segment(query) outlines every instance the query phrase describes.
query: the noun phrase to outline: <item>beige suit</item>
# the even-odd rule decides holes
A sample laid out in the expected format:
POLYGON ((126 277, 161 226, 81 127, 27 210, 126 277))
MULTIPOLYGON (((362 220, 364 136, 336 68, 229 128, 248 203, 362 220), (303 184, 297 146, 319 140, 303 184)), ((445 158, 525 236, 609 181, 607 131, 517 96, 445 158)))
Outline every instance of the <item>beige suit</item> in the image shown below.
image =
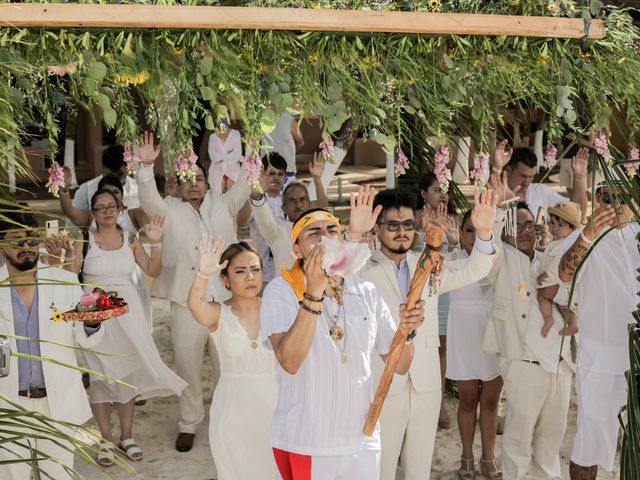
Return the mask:
MULTIPOLYGON (((424 324, 417 329, 415 340, 415 353, 409 372, 404 375, 395 375, 380 416, 382 448, 382 480, 395 480, 398 460, 402 452, 402 463, 405 480, 423 480, 429 477, 437 427, 441 395, 441 379, 438 349, 439 345, 437 308, 438 295, 429 296, 429 289, 427 285, 423 293, 426 315, 424 324)), ((392 261, 380 251, 376 251, 358 276, 374 283, 397 321, 400 305, 405 302, 400 290, 392 261)), ((479 280, 488 274, 496 255, 484 255, 474 249, 468 259, 449 262, 445 260, 438 292, 442 293, 459 288, 479 280)), ((419 255, 409 251, 406 258, 410 275, 415 271, 419 255)), ((378 358, 374 363, 374 372, 379 379, 383 369, 382 361, 378 358)))
MULTIPOLYGON (((171 301, 171 331, 177 374, 190 384, 179 397, 180 407, 179 432, 193 433, 205 417, 202 395, 202 366, 204 358, 204 350, 207 345, 214 364, 214 383, 219 375, 218 358, 208 329, 195 320, 186 306, 189 291, 198 267, 198 242, 209 236, 222 236, 226 246, 237 241, 234 219, 249 197, 250 191, 242 174, 239 181, 227 192, 221 195, 210 189, 205 196, 199 210, 194 209, 190 203, 171 197, 161 198, 154 183, 152 167, 142 167, 138 174, 139 195, 141 206, 148 215, 160 215, 166 219, 161 251, 162 273, 153 284, 152 295, 160 292, 171 301)), ((224 301, 230 297, 217 277, 210 280, 210 291, 216 301, 224 301)))
MULTIPOLYGON (((556 333, 558 329, 553 329, 545 340, 541 335, 542 317, 537 304, 536 282, 541 254, 536 252, 533 260, 512 246, 504 244, 499 249, 500 253, 488 278, 495 290, 494 302, 489 318, 484 340, 484 350, 501 356, 501 368, 508 404, 504 430, 502 456, 504 480, 516 480, 524 478, 532 464, 534 479, 560 479, 559 452, 564 434, 570 397, 571 377, 570 364, 564 360, 558 365, 558 355, 561 351, 560 336, 556 333)), ((563 358, 570 359, 569 341, 564 341, 563 358)), ((499 239, 503 223, 499 221, 493 237, 499 239)))
MULTIPOLYGON (((104 332, 102 327, 90 336, 86 335, 83 322, 69 322, 53 323, 52 316, 54 309, 63 312, 74 307, 83 293, 79 285, 77 276, 61 269, 49 267, 41 264, 37 275, 40 280, 49 283, 61 282, 74 283, 76 285, 38 285, 38 294, 39 338, 60 344, 40 342, 40 354, 42 358, 50 358, 77 368, 76 353, 72 346, 77 343, 86 348, 92 348, 98 344, 104 332)), ((82 424, 91 418, 91 411, 83 386, 80 372, 71 368, 48 362, 41 362, 48 396, 41 399, 30 399, 18 396, 19 384, 18 357, 10 356, 10 374, 5 378, 0 379, 0 395, 30 410, 38 411, 60 421, 82 424)), ((0 287, 0 335, 15 335, 10 287, 0 287)), ((73 453, 51 442, 44 440, 30 441, 33 447, 59 459, 64 464, 73 467, 73 453)), ((0 466, 0 478, 14 480, 30 478, 31 467, 27 464, 17 464, 0 466)), ((52 462, 43 462, 39 465, 52 477, 58 479, 69 478, 60 464, 52 462)), ((9 445, 10 450, 28 458, 30 454, 15 445, 9 445)), ((3 450, 0 453, 0 461, 16 457, 3 450)), ((7 267, 3 265, 0 269, 0 280, 8 277, 7 267)), ((17 352, 15 340, 9 337, 12 352, 17 352)), ((13 408, 4 402, 0 402, 3 408, 13 408)))

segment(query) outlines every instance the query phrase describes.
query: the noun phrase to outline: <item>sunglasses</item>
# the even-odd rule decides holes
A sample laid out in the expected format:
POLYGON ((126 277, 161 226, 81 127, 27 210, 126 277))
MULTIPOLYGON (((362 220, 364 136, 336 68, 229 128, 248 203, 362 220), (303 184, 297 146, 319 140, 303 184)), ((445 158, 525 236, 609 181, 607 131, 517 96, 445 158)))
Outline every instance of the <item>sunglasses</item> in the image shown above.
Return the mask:
POLYGON ((609 205, 615 200, 619 203, 621 204, 625 204, 625 202, 623 198, 617 195, 611 193, 607 191, 603 192, 600 192, 599 195, 602 200, 602 202, 609 205))
POLYGON ((401 226, 406 231, 413 231, 415 228, 415 220, 406 220, 402 222, 394 221, 380 222, 379 225, 384 225, 389 232, 398 232, 401 226))
POLYGON ((13 248, 23 248, 25 245, 29 247, 35 247, 40 244, 40 240, 37 238, 32 238, 37 236, 37 232, 31 232, 28 237, 16 238, 5 238, 6 245, 7 244, 13 248))

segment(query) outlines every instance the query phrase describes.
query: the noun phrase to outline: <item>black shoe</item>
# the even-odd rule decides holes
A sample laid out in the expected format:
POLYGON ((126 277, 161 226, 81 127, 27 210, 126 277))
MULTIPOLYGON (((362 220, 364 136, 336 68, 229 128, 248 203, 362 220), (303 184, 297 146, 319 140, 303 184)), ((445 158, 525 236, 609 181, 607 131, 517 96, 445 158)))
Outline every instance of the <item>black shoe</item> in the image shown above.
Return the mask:
POLYGON ((176 440, 175 447, 177 451, 182 452, 187 452, 192 449, 194 440, 195 434, 180 432, 176 440))

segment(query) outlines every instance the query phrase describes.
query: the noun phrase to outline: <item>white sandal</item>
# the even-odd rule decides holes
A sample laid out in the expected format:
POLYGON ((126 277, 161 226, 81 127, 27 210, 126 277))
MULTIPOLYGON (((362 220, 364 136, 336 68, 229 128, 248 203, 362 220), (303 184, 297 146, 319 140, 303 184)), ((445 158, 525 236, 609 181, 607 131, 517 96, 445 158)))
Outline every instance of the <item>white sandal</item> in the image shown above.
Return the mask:
POLYGON ((134 461, 138 461, 142 460, 143 456, 143 452, 136 443, 132 437, 127 439, 121 440, 119 446, 121 451, 130 459, 134 461))
POLYGON ((114 465, 114 447, 111 443, 103 442, 98 446, 97 461, 102 467, 106 467, 114 465))

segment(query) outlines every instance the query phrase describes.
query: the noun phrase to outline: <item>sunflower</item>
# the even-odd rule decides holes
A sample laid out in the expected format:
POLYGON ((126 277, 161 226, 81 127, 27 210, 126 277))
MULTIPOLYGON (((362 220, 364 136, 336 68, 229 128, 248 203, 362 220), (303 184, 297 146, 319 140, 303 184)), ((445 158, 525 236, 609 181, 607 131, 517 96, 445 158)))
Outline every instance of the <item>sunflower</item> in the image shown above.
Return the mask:
POLYGON ((59 323, 64 320, 64 315, 62 312, 55 310, 52 315, 52 319, 55 323, 59 323))

